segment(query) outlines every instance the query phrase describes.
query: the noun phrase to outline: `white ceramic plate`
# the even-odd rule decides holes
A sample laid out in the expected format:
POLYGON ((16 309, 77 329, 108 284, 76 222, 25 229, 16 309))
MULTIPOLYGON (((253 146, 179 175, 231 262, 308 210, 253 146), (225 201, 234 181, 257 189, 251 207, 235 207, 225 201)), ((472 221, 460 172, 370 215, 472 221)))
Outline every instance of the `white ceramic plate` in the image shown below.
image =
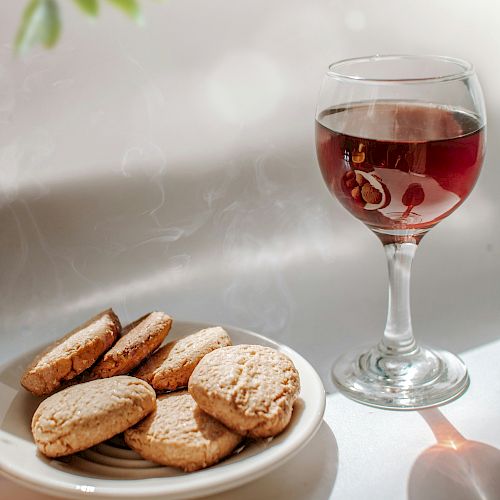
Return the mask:
MULTIPOLYGON (((65 498, 79 498, 106 499, 112 498, 171 499, 202 496, 233 488, 267 473, 293 456, 313 437, 321 424, 325 406, 325 392, 320 378, 308 362, 293 350, 257 334, 234 327, 225 327, 235 344, 258 344, 273 347, 285 353, 291 358, 299 372, 301 381, 301 392, 294 409, 292 421, 285 431, 274 439, 249 443, 245 448, 217 465, 198 472, 188 473, 172 468, 159 466, 143 460, 131 450, 124 449, 117 439, 64 459, 49 459, 38 453, 32 439, 30 428, 31 417, 42 399, 32 396, 19 386, 19 380, 24 369, 35 353, 30 352, 0 367, 0 471, 11 479, 38 491, 65 498)), ((211 325, 176 321, 168 337, 170 341, 211 325)))

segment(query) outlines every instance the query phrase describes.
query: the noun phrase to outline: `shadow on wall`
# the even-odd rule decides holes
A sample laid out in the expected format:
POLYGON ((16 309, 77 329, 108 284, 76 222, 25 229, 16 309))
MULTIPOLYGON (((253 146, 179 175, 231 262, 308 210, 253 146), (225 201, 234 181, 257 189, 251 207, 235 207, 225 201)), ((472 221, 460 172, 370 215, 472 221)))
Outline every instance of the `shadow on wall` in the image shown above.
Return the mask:
POLYGON ((418 457, 411 470, 408 485, 408 496, 410 500, 500 500, 500 450, 484 443, 468 440, 451 424, 437 408, 420 411, 420 413, 431 429, 437 441, 435 445, 427 449, 418 457))
MULTIPOLYGON (((151 166, 105 176, 63 181, 18 192, 0 204, 0 224, 3 242, 0 248, 0 292, 2 296, 0 316, 5 328, 16 326, 21 319, 29 325, 30 315, 49 318, 63 305, 101 293, 108 303, 119 303, 141 291, 140 282, 147 278, 159 276, 157 288, 168 294, 168 286, 176 280, 207 281, 199 272, 218 272, 220 267, 239 267, 246 271, 244 258, 258 258, 272 244, 290 249, 289 241, 299 239, 318 228, 318 239, 325 231, 325 224, 331 224, 331 218, 318 202, 318 192, 322 187, 320 175, 310 175, 311 153, 297 151, 285 156, 271 147, 267 155, 256 159, 250 153, 243 155, 237 165, 180 165, 168 172, 151 166), (18 304, 23 304, 24 317, 19 316, 18 304)), ((102 297, 96 296, 94 303, 82 302, 76 311, 100 309, 102 297)), ((280 265, 286 262, 284 252, 278 255, 280 265)), ((147 287, 150 293, 154 285, 149 281, 147 287)))

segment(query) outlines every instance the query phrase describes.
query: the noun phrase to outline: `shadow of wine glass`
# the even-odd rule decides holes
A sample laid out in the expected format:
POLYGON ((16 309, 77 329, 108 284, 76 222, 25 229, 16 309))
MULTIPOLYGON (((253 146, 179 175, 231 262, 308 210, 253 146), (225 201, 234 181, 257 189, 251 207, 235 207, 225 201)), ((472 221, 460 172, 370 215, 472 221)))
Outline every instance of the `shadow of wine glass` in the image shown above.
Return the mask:
POLYGON ((437 408, 423 410, 419 412, 431 429, 437 441, 435 445, 427 449, 418 457, 411 470, 408 485, 408 500, 500 500, 500 450, 487 444, 466 439, 445 417, 437 408))

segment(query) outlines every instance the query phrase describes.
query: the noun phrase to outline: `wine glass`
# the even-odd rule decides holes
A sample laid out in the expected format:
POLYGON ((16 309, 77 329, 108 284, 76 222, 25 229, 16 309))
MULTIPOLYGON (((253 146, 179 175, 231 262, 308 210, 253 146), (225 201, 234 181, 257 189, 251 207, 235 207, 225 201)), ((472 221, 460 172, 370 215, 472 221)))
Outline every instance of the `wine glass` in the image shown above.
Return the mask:
POLYGON ((377 407, 399 409, 423 408, 450 401, 468 388, 469 378, 465 364, 454 354, 417 344, 412 333, 410 309, 410 268, 417 246, 427 232, 462 203, 475 185, 484 158, 486 117, 481 89, 473 67, 468 62, 446 56, 391 56, 376 56, 343 60, 330 66, 322 84, 316 118, 316 142, 319 165, 328 188, 348 211, 371 229, 381 240, 387 257, 389 276, 389 300, 387 322, 382 339, 376 346, 358 349, 339 358, 333 366, 333 379, 341 392, 357 401, 377 407))

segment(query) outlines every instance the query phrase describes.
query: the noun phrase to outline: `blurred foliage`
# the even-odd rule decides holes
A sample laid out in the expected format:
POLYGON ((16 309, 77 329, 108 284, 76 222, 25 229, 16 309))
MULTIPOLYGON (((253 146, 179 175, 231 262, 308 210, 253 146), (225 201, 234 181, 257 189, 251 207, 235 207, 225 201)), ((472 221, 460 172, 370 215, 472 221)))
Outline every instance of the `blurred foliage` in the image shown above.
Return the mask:
MULTIPOLYGON (((61 31, 61 19, 59 6, 57 0, 31 0, 24 10, 20 25, 18 29, 15 41, 15 48, 18 53, 23 53, 35 45, 40 44, 47 48, 53 47, 59 39, 61 31)), ((106 2, 122 11, 136 22, 142 22, 142 16, 140 6, 136 0, 106 0, 106 2)), ((84 13, 89 16, 94 18, 98 16, 102 0, 73 0, 73 3, 84 13)))

